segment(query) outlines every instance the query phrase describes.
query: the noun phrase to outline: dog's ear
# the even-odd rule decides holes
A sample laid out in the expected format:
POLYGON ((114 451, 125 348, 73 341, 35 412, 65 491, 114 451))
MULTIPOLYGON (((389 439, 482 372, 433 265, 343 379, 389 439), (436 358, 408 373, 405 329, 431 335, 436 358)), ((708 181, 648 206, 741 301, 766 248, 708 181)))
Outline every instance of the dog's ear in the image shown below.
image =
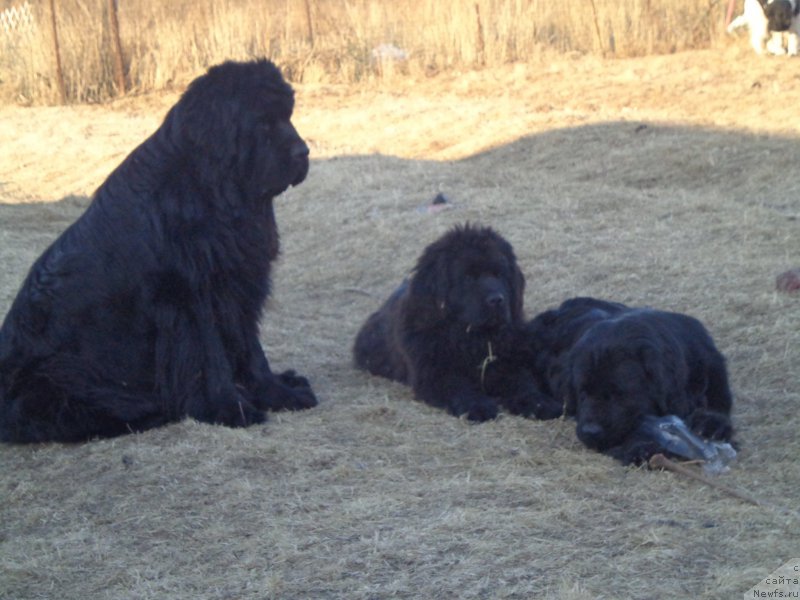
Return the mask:
POLYGON ((686 389, 687 396, 691 406, 706 407, 708 403, 707 399, 707 395, 709 384, 708 374, 706 369, 700 369, 696 368, 691 371, 688 378, 686 389))
POLYGON ((657 409, 661 415, 665 415, 669 413, 669 398, 667 397, 672 391, 668 385, 664 365, 665 361, 665 357, 661 351, 656 347, 650 344, 647 344, 638 349, 638 357, 643 368, 649 384, 649 389, 653 391, 657 409))
POLYGON ((245 110, 239 97, 241 93, 237 88, 241 83, 239 79, 225 75, 226 71, 219 67, 213 67, 203 76, 198 78, 191 83, 169 115, 172 141, 180 146, 186 155, 192 156, 200 174, 204 176, 219 173, 235 168, 241 148, 243 132, 250 131, 256 125, 251 120, 251 111, 245 110))
POLYGON ((449 313, 448 294, 450 277, 448 272, 446 258, 439 252, 429 250, 423 256, 417 265, 411 280, 410 287, 409 301, 415 305, 412 311, 420 317, 427 317, 427 320, 434 321, 443 317, 449 313))

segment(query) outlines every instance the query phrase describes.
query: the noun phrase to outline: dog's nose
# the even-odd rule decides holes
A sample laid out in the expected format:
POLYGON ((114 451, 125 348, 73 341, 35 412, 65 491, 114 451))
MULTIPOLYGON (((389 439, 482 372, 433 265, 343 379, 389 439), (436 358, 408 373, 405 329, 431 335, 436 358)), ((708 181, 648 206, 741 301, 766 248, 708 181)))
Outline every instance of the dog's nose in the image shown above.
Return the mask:
POLYGON ((290 151, 291 158, 294 159, 304 158, 309 156, 309 148, 304 142, 300 141, 293 145, 290 151))
POLYGON ((301 140, 293 144, 289 151, 291 167, 296 172, 292 182, 292 186, 297 186, 304 180, 308 173, 309 167, 309 147, 301 140))
POLYGON ((489 307, 494 309, 498 309, 502 307, 505 303, 505 297, 501 292, 496 292, 487 296, 486 301, 489 307))

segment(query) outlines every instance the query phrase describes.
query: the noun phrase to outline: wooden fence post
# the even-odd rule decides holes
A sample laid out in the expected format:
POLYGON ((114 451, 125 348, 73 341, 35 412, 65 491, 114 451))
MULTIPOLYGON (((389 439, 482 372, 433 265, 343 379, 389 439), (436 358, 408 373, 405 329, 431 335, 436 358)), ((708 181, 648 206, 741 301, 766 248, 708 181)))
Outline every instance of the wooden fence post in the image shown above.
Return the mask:
POLYGON ((312 48, 314 47, 314 34, 312 22, 312 14, 310 0, 305 0, 305 7, 307 30, 307 34, 309 43, 312 48))
POLYGON ((118 12, 118 8, 116 0, 108 0, 108 11, 110 24, 111 38, 111 42, 113 47, 114 61, 114 75, 118 94, 124 95, 126 92, 126 85, 122 52, 119 28, 118 12))
POLYGON ((49 2, 51 17, 51 26, 54 49, 56 72, 56 80, 59 93, 59 98, 62 105, 66 103, 66 91, 60 52, 60 46, 58 36, 55 0, 50 0, 49 2))
POLYGON ((602 40, 599 25, 598 15, 595 0, 591 0, 591 5, 593 14, 595 33, 596 33, 597 41, 602 56, 605 57, 606 54, 602 40))
POLYGON ((476 2, 474 6, 476 15, 477 26, 476 43, 476 56, 478 65, 482 67, 486 65, 485 48, 485 38, 483 25, 481 19, 479 4, 476 2))

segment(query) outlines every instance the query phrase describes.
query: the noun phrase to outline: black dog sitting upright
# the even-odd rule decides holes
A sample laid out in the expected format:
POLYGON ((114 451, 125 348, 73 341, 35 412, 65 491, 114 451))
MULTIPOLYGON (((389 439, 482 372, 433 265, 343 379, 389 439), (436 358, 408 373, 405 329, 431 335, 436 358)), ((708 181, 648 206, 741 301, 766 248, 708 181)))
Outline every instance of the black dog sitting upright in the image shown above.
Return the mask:
POLYGON ((522 327, 524 279, 510 244, 491 229, 467 225, 455 228, 427 247, 418 261, 413 275, 396 290, 379 310, 370 316, 358 334, 354 348, 355 365, 374 374, 411 385, 418 399, 474 421, 482 421, 496 417, 500 405, 512 413, 545 419, 559 416, 562 406, 540 392, 531 372, 519 359, 515 344, 522 327))
POLYGON ((537 372, 546 380, 549 391, 565 404, 565 413, 577 416, 577 437, 589 447, 616 457, 626 463, 645 461, 661 449, 653 439, 641 434, 639 427, 644 416, 674 415, 683 419, 696 434, 706 439, 729 441, 733 433, 730 417, 732 402, 725 360, 704 327, 697 319, 681 314, 642 308, 631 308, 624 305, 591 298, 574 298, 563 303, 559 308, 542 313, 528 324, 529 338, 537 372))
POLYGON ((241 426, 264 421, 267 409, 301 409, 317 404, 307 380, 291 371, 273 375, 258 339, 258 321, 270 287, 270 263, 278 256, 279 244, 272 198, 304 180, 308 169, 308 148, 292 126, 293 92, 273 63, 263 60, 244 63, 224 62, 193 82, 151 138, 134 150, 97 190, 88 209, 34 263, 0 330, 0 439, 13 442, 76 441, 143 430, 188 416, 205 422, 241 426))

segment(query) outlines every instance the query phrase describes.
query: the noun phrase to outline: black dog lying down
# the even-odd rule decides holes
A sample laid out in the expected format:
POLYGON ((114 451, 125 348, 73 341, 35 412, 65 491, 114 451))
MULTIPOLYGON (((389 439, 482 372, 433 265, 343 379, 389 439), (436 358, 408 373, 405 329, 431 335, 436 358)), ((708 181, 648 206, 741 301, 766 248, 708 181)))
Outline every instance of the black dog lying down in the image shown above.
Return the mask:
POLYGON ((304 180, 308 169, 308 148, 290 123, 294 94, 275 66, 265 60, 247 63, 224 63, 193 82, 157 131, 133 151, 97 190, 88 209, 34 263, 0 330, 0 440, 13 442, 76 441, 142 430, 190 416, 204 422, 241 426, 264 421, 266 409, 301 409, 317 404, 307 380, 290 371, 273 375, 258 339, 258 321, 270 287, 270 263, 278 255, 279 245, 272 198, 304 180))
POLYGON ((586 446, 611 455, 626 463, 645 461, 661 449, 652 438, 644 434, 640 427, 643 416, 675 415, 686 421, 693 432, 706 439, 729 441, 733 432, 730 417, 732 400, 724 358, 701 323, 686 315, 643 308, 635 308, 591 298, 575 298, 566 301, 559 308, 542 313, 532 320, 527 327, 536 370, 546 382, 547 390, 564 403, 566 414, 577 416, 577 436, 586 446))
POLYGON ((427 247, 418 261, 413 275, 396 290, 379 310, 370 316, 358 334, 354 346, 355 365, 371 373, 411 385, 418 399, 474 421, 483 421, 496 417, 500 406, 512 413, 544 419, 557 417, 562 411, 559 403, 539 391, 531 371, 520 361, 513 340, 522 331, 524 278, 510 244, 491 229, 467 225, 455 228, 427 247))

